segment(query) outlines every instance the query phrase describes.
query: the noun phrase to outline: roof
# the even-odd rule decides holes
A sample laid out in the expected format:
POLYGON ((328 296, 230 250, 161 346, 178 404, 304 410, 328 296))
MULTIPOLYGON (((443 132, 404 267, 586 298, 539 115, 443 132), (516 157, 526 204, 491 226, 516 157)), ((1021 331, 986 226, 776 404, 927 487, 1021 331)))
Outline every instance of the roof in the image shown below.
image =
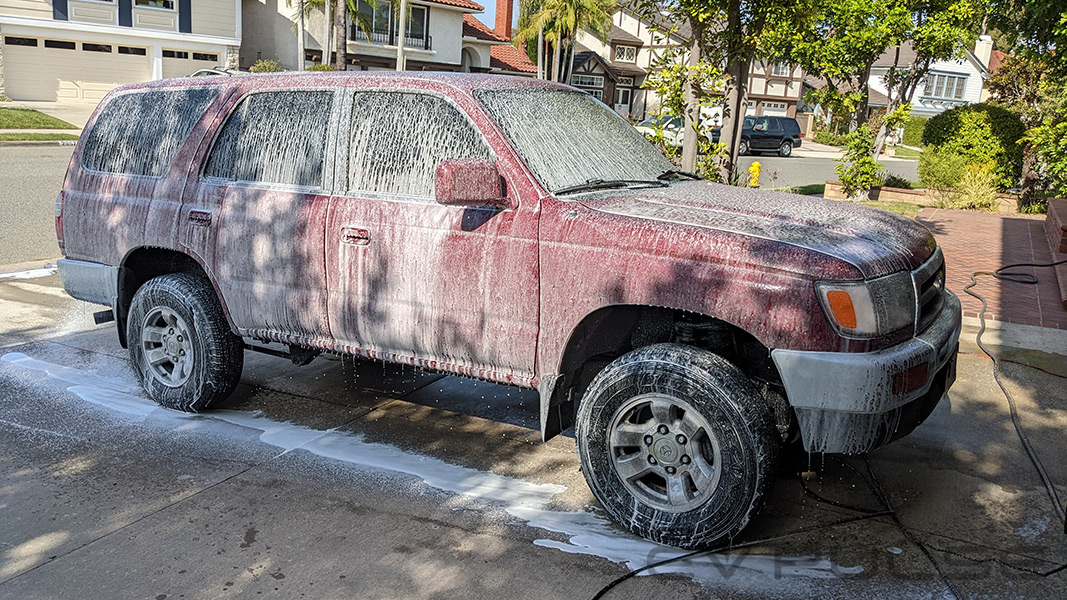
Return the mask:
POLYGON ((647 74, 646 70, 633 64, 615 62, 609 61, 595 52, 580 44, 576 43, 574 47, 574 67, 577 68, 589 60, 594 58, 602 64, 611 78, 616 80, 621 76, 639 76, 647 74))
POLYGON ((611 42, 615 42, 623 45, 636 46, 640 47, 644 45, 644 41, 637 37, 629 33, 617 26, 613 26, 608 34, 608 38, 611 42))
POLYGON ((989 63, 987 67, 990 73, 996 73, 1004 63, 1008 55, 1008 54, 1000 50, 992 49, 990 55, 989 63))
POLYGON ((463 37, 470 37, 489 42, 508 43, 508 39, 492 30, 472 14, 468 13, 463 13, 463 37))
MULTIPOLYGON (((875 68, 890 68, 895 64, 899 67, 907 67, 913 63, 916 56, 916 53, 910 41, 905 41, 898 47, 889 48, 880 56, 875 61, 871 66, 875 68), (899 58, 897 58, 897 51, 899 47, 899 58)), ((990 70, 968 49, 964 48, 964 62, 969 61, 984 77, 990 70)))
POLYGON ((495 45, 490 48, 491 55, 490 68, 511 72, 530 73, 537 73, 537 65, 531 61, 525 52, 509 44, 505 45, 495 45))
POLYGON ((672 35, 687 41, 691 38, 692 34, 688 21, 683 19, 679 20, 672 17, 668 10, 664 8, 657 12, 647 11, 645 3, 640 0, 619 0, 619 7, 632 16, 646 23, 650 20, 661 30, 674 30, 672 35))
POLYGON ((468 9, 476 11, 484 11, 484 7, 470 0, 424 0, 428 2, 468 9))

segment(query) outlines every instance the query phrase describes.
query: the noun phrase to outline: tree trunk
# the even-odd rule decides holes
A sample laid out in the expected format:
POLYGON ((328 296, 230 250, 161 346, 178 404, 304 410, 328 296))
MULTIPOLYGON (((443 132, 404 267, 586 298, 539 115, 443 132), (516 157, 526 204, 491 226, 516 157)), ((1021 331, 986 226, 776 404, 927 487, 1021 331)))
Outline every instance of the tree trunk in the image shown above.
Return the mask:
POLYGON ((550 81, 559 82, 559 77, 560 51, 561 39, 558 33, 555 41, 553 45, 552 76, 550 81))
POLYGON ((747 107, 747 98, 751 65, 751 56, 740 59, 736 59, 727 64, 726 72, 728 77, 724 97, 723 123, 720 133, 720 142, 726 144, 727 154, 718 158, 718 172, 724 183, 730 183, 735 176, 744 119, 747 107))
MULTIPOLYGON (((681 162, 681 169, 695 173, 699 147, 698 126, 700 119, 700 110, 699 101, 691 77, 687 76, 683 84, 684 102, 684 123, 681 162)), ((698 24, 693 27, 687 64, 695 70, 701 59, 702 25, 698 24)))
POLYGON ((334 25, 334 44, 336 56, 334 65, 336 70, 341 71, 346 70, 347 56, 346 16, 346 2, 343 0, 335 0, 334 25))
POLYGON ((1039 202, 1037 194, 1039 181, 1038 164, 1038 160, 1030 144, 1026 144, 1023 150, 1023 154, 1022 169, 1019 199, 1019 210, 1039 202))
POLYGON ((305 60, 305 27, 304 0, 298 1, 298 15, 297 56, 296 67, 297 71, 303 71, 305 60))
POLYGON ((324 14, 325 28, 323 32, 323 40, 322 44, 323 48, 323 53, 321 61, 322 65, 330 65, 331 31, 331 9, 330 0, 325 0, 324 9, 324 14))
POLYGON ((570 55, 568 63, 567 77, 566 82, 569 86, 571 84, 575 65, 575 53, 574 49, 575 41, 576 36, 572 36, 570 43, 570 55))
POLYGON ((861 99, 855 108, 850 123, 850 132, 854 132, 860 125, 864 125, 868 122, 869 102, 870 87, 869 82, 871 69, 871 65, 867 65, 863 71, 859 73, 858 86, 858 91, 861 95, 861 99))
POLYGON ((537 51, 537 78, 542 80, 545 79, 544 50, 544 44, 543 27, 541 27, 538 32, 537 51))

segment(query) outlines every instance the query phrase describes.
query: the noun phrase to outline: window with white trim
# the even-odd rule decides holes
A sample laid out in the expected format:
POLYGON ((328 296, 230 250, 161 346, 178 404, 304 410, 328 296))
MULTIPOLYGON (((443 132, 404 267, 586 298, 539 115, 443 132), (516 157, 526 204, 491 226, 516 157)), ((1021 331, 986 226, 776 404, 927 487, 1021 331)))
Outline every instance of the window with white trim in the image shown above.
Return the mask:
POLYGON ((629 87, 634 87, 634 77, 620 77, 618 80, 618 86, 629 87))
POLYGON ((967 76, 940 74, 931 74, 927 76, 924 95, 935 98, 958 100, 963 100, 966 88, 967 80, 967 76))
POLYGON ((637 48, 632 46, 615 46, 615 60, 621 62, 636 62, 637 56, 637 48))
POLYGON ((603 90, 584 90, 589 94, 598 100, 603 101, 603 90))
POLYGON ((596 76, 576 74, 572 76, 572 84, 576 86, 591 87, 603 87, 604 81, 603 76, 596 76))
POLYGON ((153 8, 169 10, 175 10, 174 0, 135 0, 135 5, 139 7, 153 8))
POLYGON ((777 77, 791 77, 793 69, 788 63, 773 63, 771 66, 771 75, 777 77))

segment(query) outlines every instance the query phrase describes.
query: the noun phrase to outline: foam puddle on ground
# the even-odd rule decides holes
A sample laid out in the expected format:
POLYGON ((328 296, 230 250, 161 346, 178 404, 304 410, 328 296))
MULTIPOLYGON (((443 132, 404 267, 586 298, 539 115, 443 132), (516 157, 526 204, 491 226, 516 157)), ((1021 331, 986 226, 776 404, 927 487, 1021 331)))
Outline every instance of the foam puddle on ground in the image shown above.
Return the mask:
MULTIPOLYGON (((685 552, 622 533, 608 518, 589 512, 570 512, 545 509, 551 498, 567 488, 553 484, 539 484, 456 465, 380 443, 366 442, 361 434, 313 429, 270 419, 257 412, 220 410, 201 414, 191 414, 165 409, 144 397, 142 387, 128 379, 109 376, 34 359, 20 352, 0 356, 0 361, 70 384, 66 389, 83 400, 123 416, 157 427, 186 431, 210 423, 210 433, 241 439, 251 430, 259 432, 258 440, 282 450, 281 454, 297 450, 359 466, 415 476, 431 487, 504 505, 506 512, 533 527, 565 536, 568 541, 537 539, 535 545, 574 554, 597 556, 633 569, 680 555, 685 552)), ((863 566, 843 567, 821 558, 738 554, 712 554, 650 570, 642 574, 669 573, 685 575, 704 585, 755 588, 764 591, 796 591, 796 578, 822 579, 852 577, 864 571, 863 566)))

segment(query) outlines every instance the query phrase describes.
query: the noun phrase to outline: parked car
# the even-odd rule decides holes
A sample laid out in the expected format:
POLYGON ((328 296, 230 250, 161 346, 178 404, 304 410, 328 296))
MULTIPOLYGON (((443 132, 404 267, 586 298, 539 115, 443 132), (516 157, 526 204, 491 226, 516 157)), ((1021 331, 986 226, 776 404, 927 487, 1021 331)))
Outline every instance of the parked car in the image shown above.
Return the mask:
POLYGON ((664 143, 676 147, 680 147, 684 138, 684 118, 679 116, 663 115, 661 116, 648 118, 638 123, 635 128, 647 138, 651 138, 656 135, 659 130, 663 130, 664 143))
MULTIPOLYGON (((771 116, 746 116, 744 120, 741 139, 738 150, 741 155, 769 151, 773 151, 784 157, 791 156, 793 149, 801 147, 803 136, 796 118, 771 116)), ((721 128, 717 127, 712 129, 712 142, 717 143, 720 137, 721 128)))
POLYGON ((280 341, 298 365, 324 352, 395 362, 539 391, 542 438, 549 439, 574 424, 582 469, 595 496, 620 524, 653 541, 695 548, 739 532, 763 504, 783 442, 799 441, 808 452, 862 453, 908 434, 928 416, 953 382, 961 317, 959 300, 944 287, 944 259, 930 232, 914 220, 848 203, 713 184, 679 172, 627 122, 582 91, 544 81, 483 75, 349 72, 173 79, 118 88, 101 102, 76 147, 57 203, 56 229, 64 257, 58 268, 70 296, 109 307, 96 315, 99 323, 112 319, 149 396, 167 408, 199 412, 228 397, 240 379, 244 353, 280 341))

